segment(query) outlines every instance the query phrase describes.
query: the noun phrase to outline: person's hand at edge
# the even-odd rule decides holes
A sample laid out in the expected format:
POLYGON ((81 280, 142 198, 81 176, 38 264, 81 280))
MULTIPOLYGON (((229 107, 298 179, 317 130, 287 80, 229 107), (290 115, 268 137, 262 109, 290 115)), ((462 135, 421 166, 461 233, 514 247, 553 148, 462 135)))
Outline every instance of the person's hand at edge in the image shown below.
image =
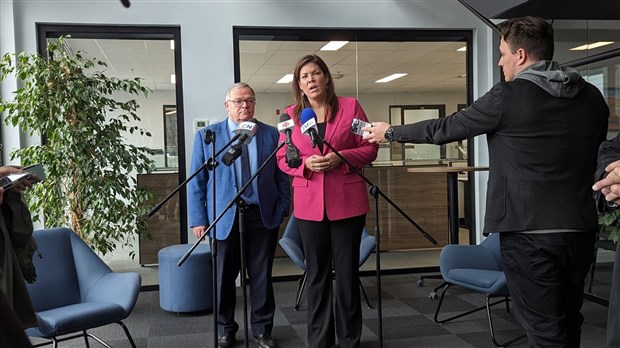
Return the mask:
POLYGON ((364 134, 363 138, 371 143, 385 143, 389 141, 385 137, 385 133, 390 126, 390 124, 383 122, 372 122, 372 127, 365 127, 361 130, 369 133, 365 135, 364 134))
POLYGON ((616 204, 620 204, 620 160, 608 164, 605 169, 608 174, 605 178, 596 182, 591 188, 595 191, 601 191, 601 193, 605 198, 608 202, 612 202, 616 204))

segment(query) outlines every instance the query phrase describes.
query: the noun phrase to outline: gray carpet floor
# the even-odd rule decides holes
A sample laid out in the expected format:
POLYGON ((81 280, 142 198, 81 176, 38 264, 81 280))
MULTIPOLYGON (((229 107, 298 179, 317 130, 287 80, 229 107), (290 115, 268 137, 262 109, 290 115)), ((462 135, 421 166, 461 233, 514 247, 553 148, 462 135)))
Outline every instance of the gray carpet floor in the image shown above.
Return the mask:
MULTIPOLYGON (((381 278, 382 291, 383 347, 494 347, 491 341, 485 310, 442 325, 435 324, 433 317, 438 301, 429 298, 430 291, 442 281, 426 279, 424 288, 416 285, 419 275, 413 274, 399 275, 386 275, 381 278)), ((208 313, 186 314, 180 315, 163 311, 159 306, 159 291, 146 291, 140 293, 137 303, 131 315, 124 321, 132 335, 138 347, 213 347, 213 315, 208 313)), ((305 347, 307 343, 306 334, 306 303, 303 299, 298 312, 293 309, 297 285, 296 281, 274 282, 277 307, 275 317, 275 324, 272 334, 281 348, 305 347)), ((587 348, 605 347, 605 340, 607 307, 586 300, 582 312, 586 318, 582 330, 582 347, 587 348)), ((363 321, 362 348, 380 347, 377 305, 376 276, 362 277, 362 282, 374 308, 370 309, 363 305, 363 321)), ((443 304, 447 313, 470 309, 484 304, 484 296, 453 286, 443 304)), ((500 341, 519 335, 521 331, 503 305, 498 305, 492 310, 497 337, 500 341)), ((110 325, 90 331, 114 347, 131 347, 119 325, 110 325)), ((237 319, 241 327, 238 333, 236 347, 245 347, 243 324, 242 290, 238 288, 237 319)), ((85 347, 82 338, 60 343, 59 347, 85 347)), ((522 340, 511 346, 516 347, 527 347, 526 341, 522 340)), ((100 346, 97 342, 91 341, 91 348, 100 346)), ((251 341, 248 347, 257 347, 251 341)), ((32 343, 41 342, 34 338, 32 343)))

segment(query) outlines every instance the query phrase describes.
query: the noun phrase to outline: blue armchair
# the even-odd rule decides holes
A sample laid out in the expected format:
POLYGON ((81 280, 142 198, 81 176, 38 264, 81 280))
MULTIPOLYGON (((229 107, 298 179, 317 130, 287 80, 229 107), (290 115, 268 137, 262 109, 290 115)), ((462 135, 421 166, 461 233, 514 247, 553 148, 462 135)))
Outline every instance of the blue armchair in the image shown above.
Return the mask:
MULTIPOLYGON (((497 342, 494 331, 490 307, 500 303, 506 303, 506 309, 509 313, 509 295, 506 278, 502 268, 498 233, 493 233, 479 245, 458 245, 452 244, 444 246, 440 254, 439 263, 441 274, 445 282, 439 300, 434 317, 436 323, 442 324, 481 310, 486 309, 491 338, 494 344, 499 347, 505 347, 527 336, 525 334, 502 343, 497 342), (472 290, 486 294, 485 306, 481 307, 443 319, 438 319, 440 310, 447 291, 453 284, 472 290), (490 300, 497 297, 502 298, 494 302, 490 300)), ((431 298, 435 297, 432 293, 431 298)))
MULTIPOLYGON (((299 279, 295 305, 294 309, 297 310, 301 301, 307 278, 305 259, 299 228, 295 217, 291 214, 287 225, 282 237, 279 241, 281 247, 296 265, 299 269, 303 270, 303 276, 299 279)), ((360 248, 360 253, 359 266, 361 267, 369 257, 375 247, 374 237, 368 233, 367 229, 363 227, 360 248)), ((370 310, 372 308, 365 290, 360 280, 360 289, 367 306, 370 310)))
POLYGON ((139 273, 117 273, 112 271, 74 232, 67 228, 51 228, 35 231, 33 235, 38 245, 39 257, 35 253, 34 262, 37 272, 37 281, 27 286, 37 315, 38 327, 26 329, 26 335, 33 337, 45 338, 51 340, 40 344, 36 347, 53 343, 54 348, 62 341, 84 336, 87 348, 89 336, 105 346, 109 347, 105 342, 91 334, 86 330, 117 322, 123 329, 131 345, 136 346, 127 328, 121 321, 129 316, 136 302, 141 284, 141 279, 139 273), (79 334, 58 338, 65 335, 79 333, 79 334))

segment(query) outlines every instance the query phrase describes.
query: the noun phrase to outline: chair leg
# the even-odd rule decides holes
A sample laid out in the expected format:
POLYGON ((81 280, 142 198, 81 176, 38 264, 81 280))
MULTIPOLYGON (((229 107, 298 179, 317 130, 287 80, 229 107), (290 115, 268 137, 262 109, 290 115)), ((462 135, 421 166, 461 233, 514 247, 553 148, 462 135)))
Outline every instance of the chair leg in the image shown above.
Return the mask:
POLYGON ((372 309, 373 308, 370 303, 366 292, 364 287, 360 279, 359 282, 360 289, 364 298, 368 309, 372 309))
MULTIPOLYGON (((443 287, 436 310, 434 317, 434 321, 439 324, 442 324, 462 317, 485 309, 485 306, 480 307, 460 314, 445 319, 439 320, 438 318, 441 307, 446 293, 449 287, 453 285, 453 284, 445 282, 447 284, 443 287)), ((493 305, 499 303, 499 302, 491 304, 493 305)))
MULTIPOLYGON (((95 340, 102 345, 108 348, 112 348, 112 347, 103 341, 103 340, 92 334, 88 333, 85 332, 88 337, 90 337, 95 340)), ((87 346, 88 348, 88 343, 87 346)), ((86 337, 85 339, 87 339, 86 337)))
MULTIPOLYGON (((84 329, 81 334, 71 336, 63 337, 62 339, 58 339, 55 337, 49 337, 50 342, 41 343, 33 346, 34 347, 39 347, 44 346, 49 344, 53 344, 52 348, 57 348, 59 342, 65 341, 80 337, 83 337, 85 342, 85 347, 89 348, 90 346, 88 339, 89 337, 95 340, 103 346, 108 348, 112 348, 111 346, 101 339, 93 334, 89 333, 84 329)), ((135 343, 128 329, 121 320, 116 323, 122 327, 130 343, 133 348, 137 348, 136 347, 135 343)))
MULTIPOLYGON (((434 317, 434 321, 439 324, 441 324, 457 319, 476 312, 483 310, 488 306, 487 305, 476 308, 469 311, 458 314, 451 317, 439 320, 438 318, 441 306, 443 302, 446 293, 449 287, 453 285, 453 284, 447 282, 443 289, 440 296, 439 301, 434 317)), ((502 299, 494 302, 489 302, 488 307, 492 307, 493 306, 502 303, 506 301, 506 299, 502 299)))
POLYGON ((136 348, 135 342, 134 341, 128 329, 122 321, 118 321, 120 322, 117 322, 123 329, 132 347, 132 348, 136 348))
MULTIPOLYGON (((485 303, 490 331, 491 341, 498 347, 506 347, 513 343, 514 343, 526 337, 525 333, 521 335, 503 343, 498 343, 495 336, 490 307, 494 304, 500 302, 491 303, 490 302, 490 297, 492 296, 487 295, 485 303)), ((508 308, 509 297, 505 297, 501 302, 506 302, 508 308)))
POLYGON ((296 301, 294 309, 296 311, 298 310, 301 299, 306 283, 307 278, 307 274, 304 270, 302 277, 298 282, 298 288, 297 292, 296 301))
POLYGON ((88 335, 86 330, 83 330, 83 335, 85 342, 85 344, 86 348, 90 348, 88 340, 88 335))

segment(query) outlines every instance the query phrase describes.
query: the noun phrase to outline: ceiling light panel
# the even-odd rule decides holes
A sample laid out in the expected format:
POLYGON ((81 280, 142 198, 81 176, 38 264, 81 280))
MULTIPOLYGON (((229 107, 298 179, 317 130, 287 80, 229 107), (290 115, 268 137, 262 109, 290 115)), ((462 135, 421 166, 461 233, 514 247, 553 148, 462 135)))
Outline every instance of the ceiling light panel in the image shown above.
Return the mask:
POLYGON ((384 83, 392 81, 403 77, 407 75, 407 73, 396 73, 375 81, 377 83, 384 83))
POLYGON ((350 41, 331 41, 328 43, 319 50, 323 51, 336 51, 338 50, 348 43, 350 41))

